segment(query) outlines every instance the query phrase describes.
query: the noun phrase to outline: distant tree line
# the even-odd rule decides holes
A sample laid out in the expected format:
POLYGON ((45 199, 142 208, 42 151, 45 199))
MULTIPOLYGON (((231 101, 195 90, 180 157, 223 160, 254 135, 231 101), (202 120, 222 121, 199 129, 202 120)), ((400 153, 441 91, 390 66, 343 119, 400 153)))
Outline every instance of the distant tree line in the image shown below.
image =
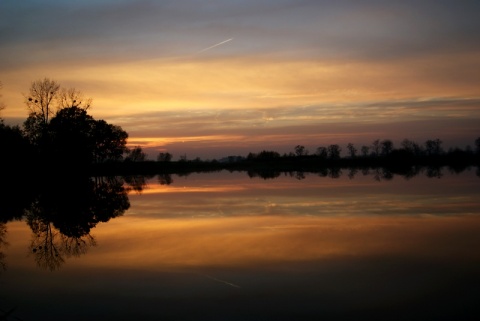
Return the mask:
POLYGON ((271 167, 288 169, 296 168, 300 170, 308 168, 323 167, 408 167, 419 165, 427 166, 431 165, 438 166, 463 166, 480 165, 480 137, 474 141, 474 149, 469 146, 463 149, 457 147, 444 150, 441 139, 430 139, 421 144, 409 139, 404 139, 397 149, 391 140, 375 140, 369 145, 362 145, 359 149, 352 143, 346 144, 346 153, 342 154, 342 147, 337 144, 318 147, 312 155, 303 145, 296 145, 293 152, 283 154, 273 151, 264 150, 258 153, 250 153, 241 162, 248 164, 267 164, 271 167))
POLYGON ((409 139, 405 139, 400 143, 400 147, 396 148, 391 140, 374 140, 371 145, 362 145, 359 150, 351 143, 346 144, 346 156, 342 156, 342 148, 337 144, 333 144, 326 146, 319 146, 314 154, 310 154, 308 150, 302 145, 298 145, 294 147, 294 152, 286 153, 282 155, 277 152, 264 150, 258 153, 249 153, 246 159, 251 160, 293 159, 297 158, 302 159, 314 158, 325 161, 352 160, 388 160, 392 161, 397 160, 414 160, 438 158, 444 157, 449 158, 455 157, 460 158, 470 158, 480 155, 480 137, 474 141, 474 149, 468 145, 464 150, 457 147, 448 149, 446 152, 442 146, 443 142, 439 139, 430 139, 421 144, 409 139))

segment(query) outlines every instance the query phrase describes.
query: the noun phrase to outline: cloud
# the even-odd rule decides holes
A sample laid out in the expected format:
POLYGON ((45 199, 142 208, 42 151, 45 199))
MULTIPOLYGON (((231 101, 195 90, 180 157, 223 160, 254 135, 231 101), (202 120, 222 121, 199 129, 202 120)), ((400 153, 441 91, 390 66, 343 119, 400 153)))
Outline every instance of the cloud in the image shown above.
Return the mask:
POLYGON ((219 39, 236 38, 236 43, 222 53, 229 55, 292 55, 306 58, 337 59, 390 60, 442 52, 446 53, 479 50, 478 31, 480 23, 476 16, 480 5, 475 1, 444 1, 441 6, 434 2, 392 1, 365 1, 360 4, 354 1, 331 2, 327 1, 268 1, 229 2, 217 1, 208 2, 199 7, 197 1, 120 1, 67 3, 60 1, 43 1, 1 2, 0 7, 0 40, 3 45, 0 62, 2 68, 36 63, 62 60, 77 61, 92 58, 131 60, 147 58, 188 55, 204 48, 206 43, 211 43, 219 39))

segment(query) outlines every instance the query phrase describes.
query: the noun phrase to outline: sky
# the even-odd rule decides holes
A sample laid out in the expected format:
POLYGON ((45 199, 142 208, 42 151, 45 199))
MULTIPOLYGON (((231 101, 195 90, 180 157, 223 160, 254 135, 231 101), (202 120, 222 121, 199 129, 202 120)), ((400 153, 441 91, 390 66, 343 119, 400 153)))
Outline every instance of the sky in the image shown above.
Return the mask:
POLYGON ((176 160, 180 157, 210 159, 270 150, 286 153, 293 151, 296 145, 303 145, 313 154, 317 147, 337 144, 369 145, 374 139, 390 139, 398 146, 405 137, 421 143, 428 139, 441 138, 445 147, 473 145, 480 132, 480 1, 463 1, 322 0, 167 0, 163 1, 103 0, 66 1, 54 0, 0 0, 0 74, 2 101, 6 107, 0 115, 8 124, 20 124, 29 116, 23 96, 33 81, 48 77, 67 87, 74 87, 93 99, 92 116, 122 127, 129 135, 129 146, 141 146, 152 160, 161 152, 171 152, 176 160))

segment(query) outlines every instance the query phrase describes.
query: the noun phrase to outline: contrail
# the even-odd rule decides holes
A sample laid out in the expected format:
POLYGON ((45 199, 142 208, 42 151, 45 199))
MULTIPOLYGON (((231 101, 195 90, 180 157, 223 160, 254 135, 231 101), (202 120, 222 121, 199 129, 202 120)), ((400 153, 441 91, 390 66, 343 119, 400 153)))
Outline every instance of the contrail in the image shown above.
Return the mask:
POLYGON ((199 275, 206 277, 215 281, 218 282, 225 284, 232 287, 239 288, 241 287, 237 285, 220 279, 210 276, 211 275, 201 274, 199 272, 199 275))
POLYGON ((221 45, 228 42, 233 40, 233 38, 231 38, 226 40, 225 40, 221 42, 206 48, 199 51, 198 53, 200 53, 204 52, 213 48, 221 45))

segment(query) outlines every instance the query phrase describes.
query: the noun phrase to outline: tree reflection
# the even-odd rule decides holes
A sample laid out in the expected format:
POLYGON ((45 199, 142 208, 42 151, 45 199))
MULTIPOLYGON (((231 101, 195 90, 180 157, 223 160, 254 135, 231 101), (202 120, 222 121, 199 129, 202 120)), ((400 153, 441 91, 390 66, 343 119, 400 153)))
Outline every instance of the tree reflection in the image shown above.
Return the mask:
POLYGON ((61 244, 58 243, 58 236, 60 233, 55 230, 50 222, 43 222, 41 219, 29 218, 28 223, 32 229, 33 235, 33 239, 29 248, 34 255, 36 262, 38 266, 52 271, 57 269, 65 262, 63 257, 61 254, 61 244))
POLYGON ((164 185, 169 185, 173 183, 173 180, 170 174, 158 174, 158 180, 159 184, 164 185))
POLYGON ((9 244, 5 241, 6 238, 7 229, 6 231, 6 225, 4 222, 0 222, 0 273, 6 270, 5 254, 3 252, 3 248, 9 244))
MULTIPOLYGON (((122 215, 130 206, 127 194, 130 187, 125 187, 123 179, 115 177, 101 177, 91 178, 87 177, 65 178, 57 177, 53 178, 25 211, 26 220, 32 231, 32 239, 29 250, 34 257, 38 266, 50 270, 57 270, 70 256, 79 256, 86 253, 91 246, 95 246, 96 242, 90 231, 100 222, 106 222, 113 218, 122 215)), ((141 184, 135 185, 139 188, 141 184)))
POLYGON ((33 235, 29 248, 30 252, 34 255, 35 261, 39 267, 53 271, 58 269, 64 263, 66 258, 73 256, 77 257, 86 253, 89 247, 97 245, 94 237, 89 234, 84 235, 80 237, 73 237, 62 234, 55 228, 51 222, 42 221, 42 218, 29 218, 28 223, 32 229, 33 235))
MULTIPOLYGON (((384 167, 380 166, 372 167, 321 167, 314 169, 309 169, 304 171, 292 170, 283 171, 275 168, 267 168, 251 169, 247 171, 247 175, 251 178, 275 179, 279 177, 283 174, 299 180, 305 179, 308 174, 314 174, 320 177, 328 177, 334 179, 340 178, 345 173, 349 179, 353 179, 360 174, 364 176, 370 176, 377 181, 389 181, 397 177, 402 177, 407 180, 420 175, 424 175, 429 178, 442 178, 445 170, 451 173, 459 174, 467 170, 471 170, 472 166, 434 166, 409 165, 405 166, 400 166, 384 167)), ((476 167, 476 175, 480 177, 480 167, 476 167)), ((159 176, 159 182, 163 179, 159 176)))
POLYGON ((428 166, 426 172, 427 177, 432 178, 439 178, 443 177, 443 172, 441 168, 442 167, 436 166, 428 166))
POLYGON ((144 187, 146 184, 146 177, 142 175, 131 175, 129 176, 125 176, 124 178, 125 182, 129 185, 129 189, 131 189, 137 192, 137 193, 141 193, 142 192, 144 187))
POLYGON ((265 180, 278 178, 281 174, 283 172, 276 170, 267 168, 263 168, 261 169, 253 170, 249 170, 247 171, 247 175, 251 178, 259 177, 264 179, 265 180))

